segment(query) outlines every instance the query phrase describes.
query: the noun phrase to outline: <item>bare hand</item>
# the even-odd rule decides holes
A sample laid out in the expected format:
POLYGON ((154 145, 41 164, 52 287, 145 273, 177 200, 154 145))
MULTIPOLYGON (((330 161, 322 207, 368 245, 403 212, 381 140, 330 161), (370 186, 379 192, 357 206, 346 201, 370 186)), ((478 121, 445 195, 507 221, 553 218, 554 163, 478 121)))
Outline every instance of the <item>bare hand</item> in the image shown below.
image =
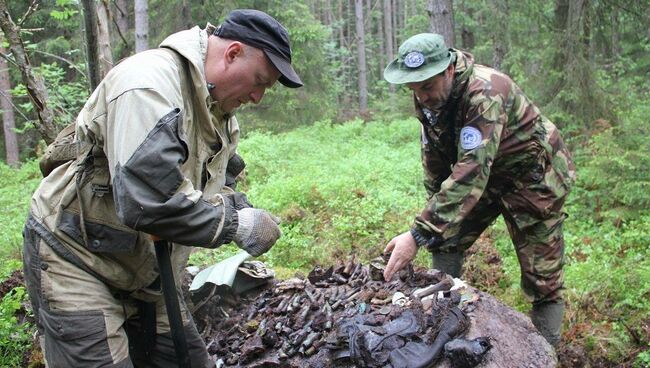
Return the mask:
POLYGON ((392 252, 391 256, 384 271, 384 278, 387 282, 391 280, 394 274, 403 268, 415 258, 418 249, 415 241, 409 231, 408 231, 393 238, 387 245, 384 251, 384 254, 392 252))

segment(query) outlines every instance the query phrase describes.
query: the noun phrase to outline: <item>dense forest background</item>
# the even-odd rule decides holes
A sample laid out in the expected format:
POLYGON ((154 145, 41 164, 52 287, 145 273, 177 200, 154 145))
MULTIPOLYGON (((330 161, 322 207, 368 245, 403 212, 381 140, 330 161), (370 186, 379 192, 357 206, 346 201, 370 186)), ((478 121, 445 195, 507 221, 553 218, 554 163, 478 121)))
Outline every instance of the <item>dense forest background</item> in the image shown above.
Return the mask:
MULTIPOLYGON (((20 277, 21 230, 31 194, 41 180, 36 161, 45 146, 43 123, 49 117, 55 132, 73 121, 93 86, 114 64, 134 53, 158 45, 168 34, 197 25, 217 24, 234 8, 254 8, 268 12, 289 28, 295 65, 306 86, 297 90, 274 87, 259 105, 247 106, 237 113, 245 136, 240 148, 249 166, 242 186, 255 204, 282 216, 284 237, 264 259, 284 277, 353 253, 366 260, 378 254, 392 236, 404 230, 424 203, 418 144, 418 123, 412 116, 412 97, 406 89, 388 85, 382 78, 383 68, 394 58, 400 43, 415 33, 434 31, 444 35, 449 45, 472 52, 478 63, 490 65, 510 75, 550 119, 561 128, 578 164, 578 181, 567 205, 567 313, 560 357, 563 366, 650 366, 650 149, 650 85, 650 0, 560 0, 550 1, 472 0, 308 0, 290 1, 118 0, 0 1, 3 41, 0 53, 0 103, 3 125, 0 159, 0 257, 7 260, 0 268, 0 298, 0 366, 23 366, 39 360, 31 347, 33 327, 20 277), (34 80, 44 83, 40 95, 51 112, 50 116, 29 98, 34 93, 25 70, 26 61, 34 80), (22 40, 24 59, 12 41, 11 28, 22 40)), ((523 312, 529 307, 519 289, 518 263, 503 223, 498 221, 472 249, 464 272, 469 281, 523 312)), ((232 246, 216 252, 197 252, 190 262, 203 266, 236 251, 232 246)), ((418 264, 429 265, 426 253, 419 255, 418 264)))

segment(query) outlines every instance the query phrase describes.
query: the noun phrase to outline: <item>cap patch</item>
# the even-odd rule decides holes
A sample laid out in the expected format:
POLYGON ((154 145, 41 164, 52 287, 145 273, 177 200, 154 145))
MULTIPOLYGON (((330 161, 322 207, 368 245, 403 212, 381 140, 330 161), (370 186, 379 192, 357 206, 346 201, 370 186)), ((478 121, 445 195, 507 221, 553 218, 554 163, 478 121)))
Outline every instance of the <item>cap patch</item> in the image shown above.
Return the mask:
POLYGON ((404 64, 409 68, 417 68, 424 64, 425 59, 423 54, 421 52, 417 51, 412 51, 407 54, 404 59, 404 64))
POLYGON ((465 126, 467 127, 462 128, 460 132, 460 139, 461 147, 466 150, 470 150, 476 148, 481 144, 482 140, 482 136, 479 130, 475 128, 470 126, 465 126))

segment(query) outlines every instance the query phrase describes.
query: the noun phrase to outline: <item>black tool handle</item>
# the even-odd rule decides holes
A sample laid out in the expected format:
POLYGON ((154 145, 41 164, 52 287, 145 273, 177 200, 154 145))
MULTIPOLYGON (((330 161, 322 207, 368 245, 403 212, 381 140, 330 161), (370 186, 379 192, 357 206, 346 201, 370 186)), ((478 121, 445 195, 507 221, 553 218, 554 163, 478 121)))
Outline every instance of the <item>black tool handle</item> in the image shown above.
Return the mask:
POLYGON ((169 246, 167 240, 155 239, 154 244, 160 275, 163 293, 171 330, 172 339, 180 368, 191 368, 188 350, 177 293, 171 262, 169 246))

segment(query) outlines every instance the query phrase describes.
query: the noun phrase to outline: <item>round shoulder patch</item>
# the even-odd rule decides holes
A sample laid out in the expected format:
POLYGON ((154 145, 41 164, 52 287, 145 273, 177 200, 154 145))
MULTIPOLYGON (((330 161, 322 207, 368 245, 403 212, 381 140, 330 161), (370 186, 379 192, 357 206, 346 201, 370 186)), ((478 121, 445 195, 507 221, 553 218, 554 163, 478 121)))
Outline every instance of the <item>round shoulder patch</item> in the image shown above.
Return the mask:
POLYGON ((412 51, 407 54, 404 58, 404 64, 409 68, 416 68, 421 66, 424 62, 424 56, 421 52, 417 51, 412 51))
POLYGON ((467 126, 462 128, 460 132, 460 143, 462 148, 468 150, 474 149, 480 145, 482 141, 482 137, 481 132, 477 129, 471 126, 467 126))

